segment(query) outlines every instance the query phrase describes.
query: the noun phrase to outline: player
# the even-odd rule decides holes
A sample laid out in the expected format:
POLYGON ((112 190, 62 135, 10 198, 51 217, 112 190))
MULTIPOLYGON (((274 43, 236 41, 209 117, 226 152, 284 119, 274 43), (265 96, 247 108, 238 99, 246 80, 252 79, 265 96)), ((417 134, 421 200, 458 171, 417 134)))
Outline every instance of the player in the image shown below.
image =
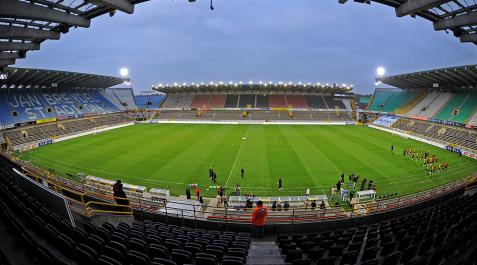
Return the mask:
POLYGON ((278 185, 278 189, 280 192, 283 188, 283 183, 282 178, 279 178, 278 185))
POLYGON ((391 151, 393 154, 394 149, 394 145, 391 145, 391 151))
POLYGON ((242 166, 240 173, 241 173, 241 176, 243 179, 244 175, 244 170, 242 166))
POLYGON ((212 180, 214 172, 213 168, 211 167, 209 167, 209 178, 212 180))

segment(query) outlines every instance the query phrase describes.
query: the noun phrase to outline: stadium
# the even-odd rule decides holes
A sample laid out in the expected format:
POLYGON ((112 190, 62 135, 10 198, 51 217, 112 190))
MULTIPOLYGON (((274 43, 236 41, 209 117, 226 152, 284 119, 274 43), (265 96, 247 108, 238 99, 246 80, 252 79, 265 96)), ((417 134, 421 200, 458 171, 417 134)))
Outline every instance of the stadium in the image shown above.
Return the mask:
MULTIPOLYGON (((264 265, 268 264, 319 265, 477 264, 477 64, 450 66, 388 76, 383 67, 378 68, 372 94, 359 93, 353 82, 291 81, 226 81, 156 82, 149 90, 138 92, 127 68, 122 68, 119 76, 61 70, 17 67, 16 62, 52 40, 58 40, 75 27, 89 28, 91 21, 120 13, 131 14, 145 1, 125 0, 65 1, 33 0, 0 0, 0 236, 0 265, 18 264, 185 265, 264 265)), ((431 22, 436 31, 447 30, 462 43, 477 46, 477 4, 459 0, 395 0, 391 1, 354 1, 361 3, 378 3, 395 10, 396 16, 417 16, 431 22)))

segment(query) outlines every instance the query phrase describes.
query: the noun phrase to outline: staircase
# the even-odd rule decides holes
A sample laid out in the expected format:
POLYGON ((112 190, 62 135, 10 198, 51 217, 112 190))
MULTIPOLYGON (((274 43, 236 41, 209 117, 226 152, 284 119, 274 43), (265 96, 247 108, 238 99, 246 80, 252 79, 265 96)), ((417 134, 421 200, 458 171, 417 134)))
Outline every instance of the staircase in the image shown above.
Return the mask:
POLYGON ((247 261, 246 265, 265 265, 274 264, 278 265, 285 264, 284 258, 282 256, 280 250, 278 246, 275 242, 271 241, 257 241, 253 240, 251 244, 248 254, 247 261))

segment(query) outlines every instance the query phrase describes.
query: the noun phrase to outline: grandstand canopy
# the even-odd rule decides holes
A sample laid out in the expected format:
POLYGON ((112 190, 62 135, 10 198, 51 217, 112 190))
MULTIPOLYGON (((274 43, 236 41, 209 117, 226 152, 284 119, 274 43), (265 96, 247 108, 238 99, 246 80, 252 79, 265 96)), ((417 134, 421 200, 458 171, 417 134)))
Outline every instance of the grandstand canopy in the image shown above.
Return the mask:
MULTIPOLYGON (((413 17, 418 16, 428 20, 433 23, 434 30, 438 31, 443 30, 448 31, 452 31, 454 35, 459 38, 461 42, 472 42, 477 45, 477 2, 473 0, 353 0, 356 2, 371 4, 371 2, 376 2, 395 8, 396 16, 401 17, 409 15, 413 17)), ((338 0, 339 3, 343 4, 349 1, 347 0, 338 0)))
POLYGON ((52 70, 21 68, 7 67, 7 79, 0 79, 0 88, 47 88, 70 89, 76 89, 83 88, 87 89, 102 88, 106 88, 123 83, 129 79, 116 77, 82 73, 52 70))
POLYGON ((287 93, 332 94, 347 94, 352 93, 353 86, 344 84, 340 85, 334 84, 322 84, 300 83, 296 84, 290 83, 274 83, 244 84, 222 83, 224 82, 215 83, 211 82, 207 84, 202 83, 200 84, 189 84, 159 85, 152 88, 157 91, 168 94, 183 93, 194 93, 198 94, 203 93, 207 94, 218 93, 287 93))
POLYGON ((376 80, 389 85, 403 89, 432 89, 459 90, 477 90, 477 65, 465 65, 467 66, 462 66, 438 69, 431 70, 384 77, 375 79, 376 80))
POLYGON ((71 27, 80 27, 89 28, 91 19, 107 13, 112 16, 118 10, 129 14, 133 13, 135 4, 149 0, 93 0, 89 1, 65 0, 30 0, 26 1, 14 0, 0 0, 0 71, 3 66, 15 64, 16 59, 24 58, 28 50, 39 50, 42 42, 49 39, 58 40, 61 34, 67 33, 71 27))

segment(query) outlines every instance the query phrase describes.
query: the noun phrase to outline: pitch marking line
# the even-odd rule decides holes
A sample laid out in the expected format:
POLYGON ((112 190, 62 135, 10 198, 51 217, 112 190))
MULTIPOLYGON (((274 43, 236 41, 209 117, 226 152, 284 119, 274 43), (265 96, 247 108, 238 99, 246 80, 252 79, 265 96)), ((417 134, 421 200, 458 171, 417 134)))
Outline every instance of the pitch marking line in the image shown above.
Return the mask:
MULTIPOLYGON (((231 176, 232 176, 233 170, 235 166, 239 156, 241 150, 243 146, 243 144, 246 140, 246 135, 242 137, 241 141, 242 141, 236 156, 235 160, 231 169, 229 175, 225 184, 224 187, 227 187, 229 181, 231 176)), ((248 133, 248 130, 247 131, 248 133)))

